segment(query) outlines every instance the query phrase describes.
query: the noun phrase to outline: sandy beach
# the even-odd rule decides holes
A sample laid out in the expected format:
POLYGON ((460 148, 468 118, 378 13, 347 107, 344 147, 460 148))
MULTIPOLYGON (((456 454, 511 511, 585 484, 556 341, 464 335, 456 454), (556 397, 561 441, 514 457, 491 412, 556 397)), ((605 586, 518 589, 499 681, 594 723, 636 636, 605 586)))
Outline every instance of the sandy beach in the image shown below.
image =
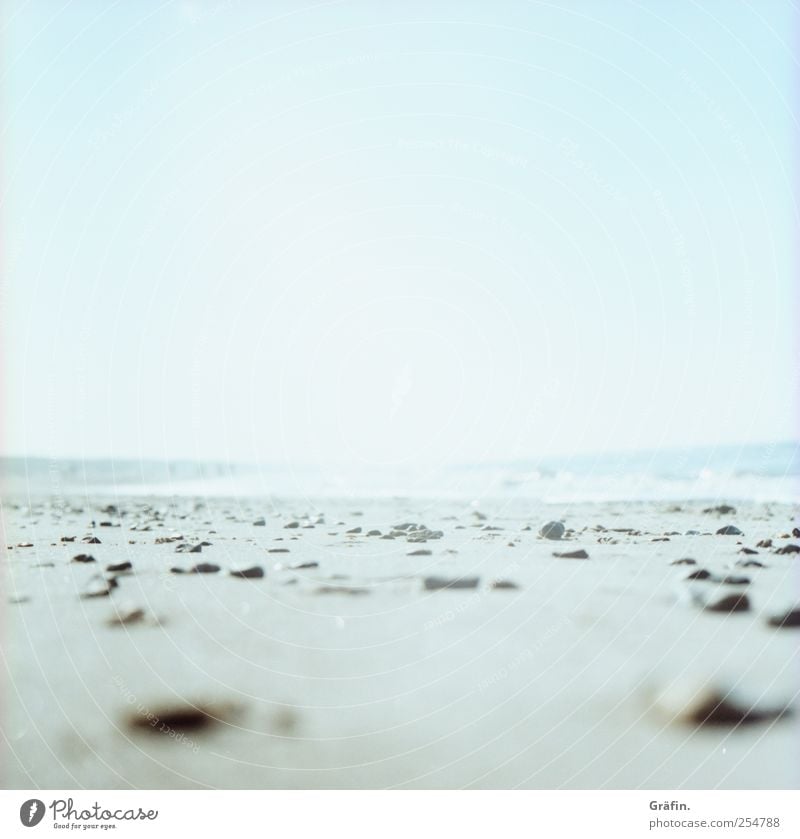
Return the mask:
POLYGON ((799 555, 786 546, 800 543, 790 504, 740 503, 721 511, 699 501, 544 505, 516 499, 479 503, 409 499, 265 499, 74 496, 10 497, 4 502, 3 637, 3 785, 12 788, 795 788, 800 786, 798 632, 789 610, 798 606, 799 555), (543 538, 539 531, 548 522, 564 522, 562 539, 543 538))

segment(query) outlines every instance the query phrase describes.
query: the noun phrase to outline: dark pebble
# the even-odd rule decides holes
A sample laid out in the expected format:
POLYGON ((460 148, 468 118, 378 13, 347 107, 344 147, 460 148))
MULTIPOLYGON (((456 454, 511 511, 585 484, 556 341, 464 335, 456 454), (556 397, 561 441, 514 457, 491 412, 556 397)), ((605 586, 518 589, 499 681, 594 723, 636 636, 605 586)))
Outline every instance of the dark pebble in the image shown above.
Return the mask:
POLYGON ((734 525, 727 525, 718 529, 716 532, 717 535, 743 535, 742 531, 734 525))
POLYGON ((761 709, 738 702, 729 695, 714 691, 701 699, 687 717, 688 721, 698 726, 733 726, 763 722, 777 719, 786 713, 786 709, 761 709))
POLYGON ((733 515, 736 513, 736 509, 732 506, 723 504, 716 506, 703 509, 703 514, 709 514, 714 513, 722 515, 733 515))
POLYGON ((450 578, 434 577, 427 577, 424 581, 424 589, 429 590, 456 589, 476 589, 479 583, 479 577, 450 578))
POLYGON ((777 614, 770 617, 767 622, 767 625, 778 628, 800 628, 800 608, 794 608, 783 613, 777 614))
POLYGON ((577 550, 565 552, 554 552, 553 555, 554 557, 571 559, 588 559, 589 557, 588 553, 583 549, 577 549, 577 550))
POLYGON ((262 517, 260 517, 253 521, 253 526, 260 526, 262 527, 266 525, 266 520, 262 517))
POLYGON ((346 535, 352 535, 359 534, 363 531, 361 527, 355 527, 346 531, 346 535))
POLYGON ((711 573, 705 569, 699 569, 692 572, 684 579, 689 580, 707 580, 712 577, 711 573))
POLYGON ((417 549, 408 552, 407 555, 410 556, 428 556, 432 555, 432 551, 428 549, 417 549))
POLYGON ((132 563, 128 561, 119 563, 113 564, 108 565, 106 571, 114 573, 123 573, 132 570, 132 563))
POLYGON ((800 546, 793 544, 789 544, 777 549, 774 553, 781 555, 786 555, 791 554, 800 553, 800 546))
POLYGON ((249 568, 241 570, 234 570, 230 572, 231 576, 241 578, 251 579, 262 578, 265 576, 263 568, 259 566, 253 566, 249 568))
POLYGON ((697 563, 695 559, 691 558, 682 558, 673 561, 669 564, 675 566, 696 565, 697 563))
POLYGON ((772 547, 772 539, 763 539, 757 543, 756 547, 763 548, 767 549, 772 547))
POLYGON ((491 588, 495 590, 512 590, 519 589, 519 586, 515 583, 511 581, 505 580, 497 580, 492 582, 491 588))
POLYGON ((562 522, 551 521, 542 526, 539 532, 539 535, 544 538, 554 540, 560 540, 563 536, 565 532, 565 527, 562 522))
POLYGON ((757 560, 739 560, 734 564, 738 567, 742 567, 747 568, 754 567, 763 568, 767 567, 761 562, 757 560))
POLYGON ((96 561, 94 557, 90 555, 84 554, 78 554, 72 558, 72 562, 83 563, 91 563, 96 561))
POLYGON ((759 552, 751 548, 743 547, 739 550, 739 553, 741 553, 745 555, 757 555, 758 553, 759 552))
POLYGON ((80 540, 84 543, 89 544, 102 544, 98 537, 92 536, 88 536, 80 540))
POLYGON ((746 594, 731 594, 722 596, 718 599, 710 601, 704 606, 704 610, 712 612, 728 613, 749 611, 750 607, 750 601, 746 594))
POLYGON ((216 573, 220 571, 220 566, 210 563, 199 563, 192 568, 190 573, 216 573))
POLYGON ((114 578, 105 578, 101 575, 94 575, 88 582, 87 587, 81 595, 84 599, 107 596, 110 595, 111 591, 119 585, 114 578))
POLYGON ((281 553, 290 553, 289 549, 285 548, 271 548, 273 549, 268 549, 268 553, 274 554, 281 553))
POLYGON ((295 529, 299 527, 299 522, 295 521, 292 521, 284 525, 284 529, 295 529))

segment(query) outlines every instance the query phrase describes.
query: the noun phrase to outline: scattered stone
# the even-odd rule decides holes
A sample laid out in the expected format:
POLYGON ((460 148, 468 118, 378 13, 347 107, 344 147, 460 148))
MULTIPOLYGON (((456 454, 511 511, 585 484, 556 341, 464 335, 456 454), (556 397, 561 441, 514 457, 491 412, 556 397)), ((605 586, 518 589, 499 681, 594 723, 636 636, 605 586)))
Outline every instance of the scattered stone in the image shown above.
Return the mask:
POLYGON ((800 528, 795 527, 792 531, 792 536, 795 538, 800 538, 800 528))
POLYGON ((720 584, 735 585, 749 585, 751 582, 750 578, 742 576, 729 576, 731 575, 713 579, 720 584))
POLYGON ((295 521, 292 521, 284 525, 284 529, 296 529, 300 527, 299 522, 295 521))
POLYGON ((290 552, 288 548, 270 548, 272 549, 268 549, 268 553, 274 554, 283 553, 288 553, 290 552))
POLYGON ((772 616, 767 620, 767 624, 772 627, 779 628, 800 628, 800 608, 796 607, 783 613, 777 614, 772 616))
POLYGON ((306 561, 308 562, 303 562, 290 566, 290 570, 304 570, 311 569, 319 567, 319 563, 315 561, 306 561))
POLYGON ((253 566, 248 568, 240 570, 234 570, 230 572, 231 576, 240 578, 251 579, 263 578, 265 575, 263 568, 259 566, 253 566))
POLYGON ((120 610, 107 621, 108 625, 114 627, 132 625, 145 622, 146 617, 146 613, 144 609, 140 608, 132 607, 120 610))
POLYGON ((554 557, 571 559, 588 559, 589 557, 588 553, 583 549, 577 549, 577 550, 565 552, 554 552, 553 555, 554 557))
POLYGON ((763 568, 768 567, 757 560, 753 560, 739 560, 734 564, 738 567, 754 567, 763 568))
POLYGON ((563 523, 556 521, 551 521, 543 525, 539 532, 539 535, 544 538, 552 540, 560 540, 563 536, 565 532, 565 527, 563 523))
POLYGON ((519 589, 519 586, 515 583, 511 581, 507 580, 496 580, 491 583, 490 587, 495 590, 512 590, 519 589))
POLYGON ((730 693, 711 686, 696 691, 669 689, 656 699, 656 707, 667 714, 672 720, 699 727, 704 726, 737 726, 743 724, 751 724, 775 720, 789 713, 788 708, 761 708, 738 700, 730 693))
POLYGON ((261 527, 266 526, 266 522, 264 517, 259 517, 253 521, 252 525, 261 527))
POLYGON ((86 587, 81 595, 82 599, 109 596, 112 590, 119 586, 115 578, 106 578, 99 574, 92 576, 89 580, 86 587))
POLYGON ((781 555, 786 555, 791 554, 800 553, 800 546, 793 544, 787 544, 777 549, 774 553, 781 555))
POLYGON ((224 722, 232 712, 232 706, 219 706, 183 704, 174 704, 155 708, 151 711, 144 709, 134 714, 129 717, 129 726, 134 729, 174 737, 176 733, 195 733, 209 729, 220 722, 224 722))
POLYGON ((768 549, 772 547, 772 539, 764 539, 759 541, 755 546, 759 548, 768 549))
POLYGON ((155 538, 155 544, 162 544, 171 543, 176 541, 180 541, 184 539, 184 535, 173 535, 169 536, 163 536, 155 538))
POLYGON ((108 565, 106 569, 108 573, 109 572, 114 573, 121 574, 132 571, 132 563, 128 561, 108 565))
POLYGON ((220 566, 210 563, 199 563, 191 569, 190 573, 216 573, 220 571, 220 566))
POLYGON ((314 593, 321 594, 344 594, 353 596, 369 594, 369 590, 365 588, 350 587, 344 586, 334 586, 326 585, 317 588, 314 593))
POLYGON ((710 514, 715 513, 721 515, 736 515, 736 509, 732 506, 723 504, 720 505, 703 509, 703 514, 710 514))
POLYGON ((101 541, 95 536, 84 536, 81 541, 87 544, 101 544, 101 541))
POLYGON ((707 580, 711 578, 712 574, 708 570, 704 569, 699 569, 692 572, 684 579, 689 580, 707 580))
POLYGON ((407 555, 410 556, 428 556, 432 555, 432 551, 428 549, 417 549, 408 552, 407 555))
POLYGON ((423 587, 427 590, 458 589, 474 589, 478 587, 480 577, 447 578, 433 576, 425 578, 423 587))
POLYGON ((203 545, 199 543, 194 545, 186 543, 182 543, 176 547, 175 552, 180 553, 198 553, 202 552, 203 545))
POLYGON ((394 540, 395 538, 396 537, 391 534, 385 534, 380 537, 380 538, 384 540, 394 540))
POLYGON ((695 565, 697 564, 696 560, 692 558, 680 558, 669 563, 674 566, 695 565))
POLYGON ((33 543, 29 542, 22 542, 17 544, 18 549, 19 548, 27 548, 34 547, 33 543))
POLYGON ((362 529, 359 525, 359 527, 355 527, 350 529, 346 531, 346 535, 354 535, 362 533, 362 529))
POLYGON ((700 531, 694 530, 687 530, 684 535, 700 535, 700 531))
POLYGON ((72 562, 83 563, 88 563, 97 562, 93 556, 86 554, 79 554, 72 557, 72 562))
POLYGON ((751 548, 743 547, 739 550, 739 553, 741 553, 745 555, 757 555, 758 553, 759 552, 751 548))
POLYGON ((733 525, 727 525, 720 528, 716 531, 716 535, 743 535, 743 532, 737 527, 733 525))
POLYGON ((750 602, 747 595, 738 593, 723 596, 717 599, 707 602, 704 608, 705 611, 727 613, 750 611, 750 602))
POLYGON ((379 537, 382 535, 380 530, 375 529, 368 531, 366 535, 369 537, 373 537, 377 536, 379 537))
POLYGON ((74 536, 61 536, 60 541, 64 543, 69 543, 74 542, 76 537, 74 536))

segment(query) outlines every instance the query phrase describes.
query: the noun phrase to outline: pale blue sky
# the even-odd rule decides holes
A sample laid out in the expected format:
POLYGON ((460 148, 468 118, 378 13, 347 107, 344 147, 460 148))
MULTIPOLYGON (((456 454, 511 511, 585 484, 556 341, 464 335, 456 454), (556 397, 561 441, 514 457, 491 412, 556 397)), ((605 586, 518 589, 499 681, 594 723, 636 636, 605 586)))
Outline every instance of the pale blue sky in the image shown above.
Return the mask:
POLYGON ((796 437, 796 90, 796 13, 791 2, 388 2, 103 2, 7 2, 3 38, 6 452, 50 455, 180 457, 372 463, 504 459, 559 452, 784 439, 796 437))

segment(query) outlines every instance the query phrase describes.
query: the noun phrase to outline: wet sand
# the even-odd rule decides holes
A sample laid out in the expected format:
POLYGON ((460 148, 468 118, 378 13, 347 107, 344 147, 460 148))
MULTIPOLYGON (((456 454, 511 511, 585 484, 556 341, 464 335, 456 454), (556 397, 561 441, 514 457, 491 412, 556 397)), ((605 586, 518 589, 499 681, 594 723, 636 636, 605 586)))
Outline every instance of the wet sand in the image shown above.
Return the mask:
POLYGON ((608 503, 557 507, 514 501, 471 503, 403 499, 321 500, 75 497, 4 501, 3 646, 2 782, 5 787, 80 788, 462 788, 797 788, 800 784, 799 632, 786 613, 800 604, 800 553, 788 553, 796 510, 784 504, 736 504, 735 512, 704 511, 708 504, 608 503), (567 532, 557 541, 538 534, 549 521, 563 521, 567 532), (743 533, 717 534, 730 525, 743 533))

